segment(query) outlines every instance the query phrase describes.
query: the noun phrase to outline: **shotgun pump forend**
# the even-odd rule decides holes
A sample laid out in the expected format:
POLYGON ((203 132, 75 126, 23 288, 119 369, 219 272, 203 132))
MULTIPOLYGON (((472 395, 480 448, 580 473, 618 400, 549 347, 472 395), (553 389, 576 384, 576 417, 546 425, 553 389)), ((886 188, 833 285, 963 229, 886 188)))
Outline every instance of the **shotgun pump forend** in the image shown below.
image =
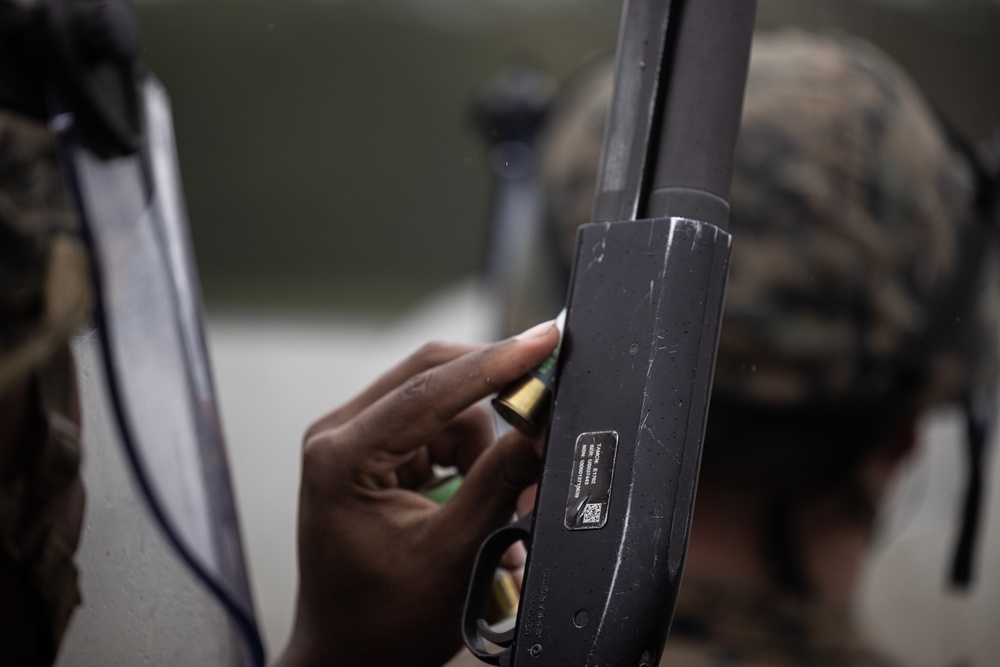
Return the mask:
POLYGON ((466 609, 464 635, 472 653, 492 664, 569 665, 655 665, 660 655, 679 586, 700 459, 702 432, 706 418, 731 237, 713 225, 681 218, 588 224, 581 229, 576 273, 568 303, 567 328, 560 355, 560 382, 553 412, 536 510, 529 525, 526 520, 498 531, 482 546, 466 609), (516 630, 504 635, 492 632, 481 620, 492 572, 505 548, 521 538, 529 542, 529 556, 516 630), (503 655, 488 652, 484 639, 508 648, 503 655), (611 330, 609 320, 622 326, 611 330))

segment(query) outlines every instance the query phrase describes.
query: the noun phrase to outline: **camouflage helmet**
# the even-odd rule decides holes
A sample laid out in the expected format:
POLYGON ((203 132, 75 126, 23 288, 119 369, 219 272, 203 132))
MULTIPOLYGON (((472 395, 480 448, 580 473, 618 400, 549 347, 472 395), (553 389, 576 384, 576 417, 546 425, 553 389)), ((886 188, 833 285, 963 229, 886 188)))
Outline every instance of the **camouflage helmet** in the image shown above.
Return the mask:
MULTIPOLYGON (((824 411, 889 392, 915 406, 950 399, 991 382, 996 372, 996 266, 992 253, 981 262, 986 269, 954 287, 968 267, 967 246, 986 246, 976 175, 967 156, 951 141, 921 92, 895 64, 867 43, 842 35, 816 35, 788 29, 755 37, 731 194, 734 247, 713 392, 713 415, 726 406, 824 411), (975 303, 956 304, 960 294, 976 294, 975 303)), ((561 230, 563 259, 570 257, 577 225, 588 221, 611 90, 612 65, 606 62, 575 82, 555 111, 542 158, 547 224, 561 230)))

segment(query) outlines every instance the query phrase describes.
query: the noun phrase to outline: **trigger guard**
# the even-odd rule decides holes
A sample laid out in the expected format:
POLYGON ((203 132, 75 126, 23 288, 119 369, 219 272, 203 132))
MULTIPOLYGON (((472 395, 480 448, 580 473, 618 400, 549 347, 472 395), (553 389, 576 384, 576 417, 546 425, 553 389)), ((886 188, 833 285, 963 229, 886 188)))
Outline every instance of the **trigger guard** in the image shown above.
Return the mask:
POLYGON ((508 655, 515 636, 515 628, 498 634, 490 629, 484 618, 494 574, 499 565, 501 557, 508 547, 518 540, 530 540, 531 513, 521 518, 499 529, 486 538, 480 548, 475 561, 464 608, 462 628, 463 639, 468 650, 483 662, 494 665, 500 665, 502 656, 508 655), (483 640, 502 646, 504 650, 497 652, 488 652, 483 640))
POLYGON ((506 648, 513 644, 515 630, 513 627, 505 631, 500 633, 493 631, 487 622, 480 617, 477 621, 478 632, 483 638, 492 643, 506 648))

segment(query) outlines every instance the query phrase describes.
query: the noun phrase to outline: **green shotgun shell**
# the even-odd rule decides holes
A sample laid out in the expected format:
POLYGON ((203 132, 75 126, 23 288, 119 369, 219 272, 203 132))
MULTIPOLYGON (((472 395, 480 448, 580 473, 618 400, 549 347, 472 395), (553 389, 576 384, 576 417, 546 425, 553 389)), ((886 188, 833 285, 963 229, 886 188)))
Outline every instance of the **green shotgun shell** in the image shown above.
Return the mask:
POLYGON ((435 478, 420 488, 420 493, 431 500, 439 504, 442 504, 450 500, 462 483, 465 478, 461 475, 456 473, 435 478))

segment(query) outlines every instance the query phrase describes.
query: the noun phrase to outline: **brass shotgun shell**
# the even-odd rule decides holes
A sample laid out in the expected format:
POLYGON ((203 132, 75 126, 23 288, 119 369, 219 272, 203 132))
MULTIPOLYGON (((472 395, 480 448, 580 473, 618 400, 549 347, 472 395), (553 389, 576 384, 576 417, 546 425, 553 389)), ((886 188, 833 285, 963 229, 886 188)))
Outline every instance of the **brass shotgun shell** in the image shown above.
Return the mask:
POLYGON ((493 407, 504 419, 519 431, 528 436, 534 436, 541 432, 547 422, 552 400, 552 391, 539 379, 532 375, 525 375, 505 386, 492 402, 493 407))
POLYGON ((519 591, 511 574, 505 570, 498 569, 495 573, 491 591, 491 597, 486 614, 485 620, 492 625, 517 614, 519 605, 519 591))
MULTIPOLYGON (((547 424, 551 410, 561 341, 559 345, 541 365, 523 376, 505 386, 492 401, 492 405, 502 418, 523 434, 532 437, 538 435, 547 424)), ((561 335, 564 329, 566 313, 564 308, 556 318, 554 322, 561 335)))

